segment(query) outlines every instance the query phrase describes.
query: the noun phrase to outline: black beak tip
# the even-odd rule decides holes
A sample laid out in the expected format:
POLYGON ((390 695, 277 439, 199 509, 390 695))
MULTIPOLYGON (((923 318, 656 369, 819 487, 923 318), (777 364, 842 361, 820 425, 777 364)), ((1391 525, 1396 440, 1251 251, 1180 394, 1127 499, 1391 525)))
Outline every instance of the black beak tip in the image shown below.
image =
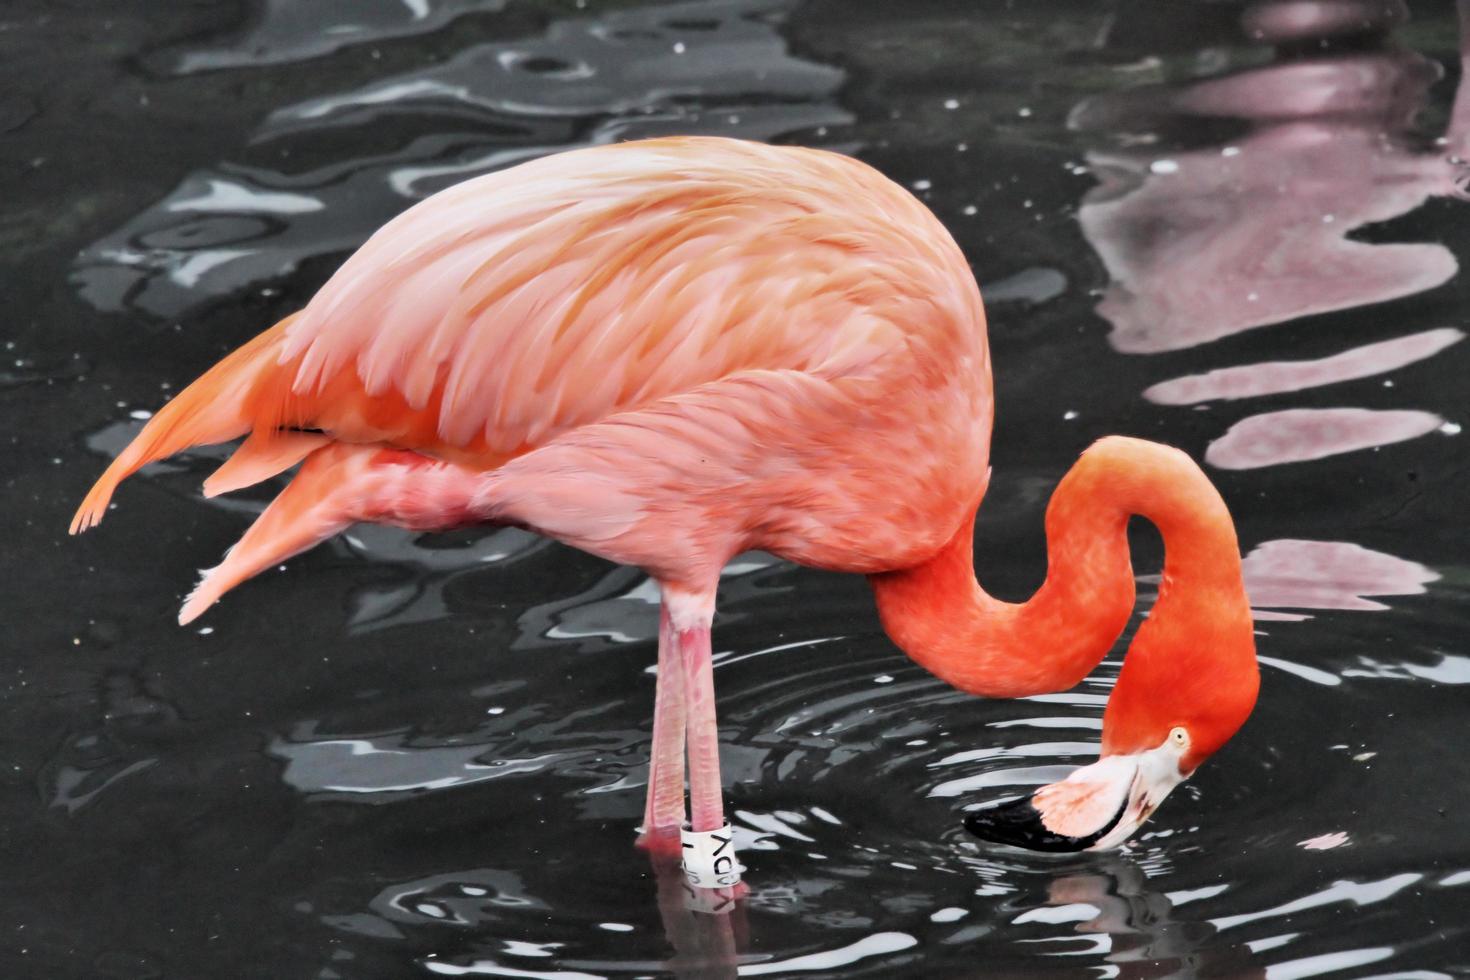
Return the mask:
POLYGON ((970 813, 964 820, 964 826, 969 833, 983 840, 1040 852, 1065 853, 1082 851, 1098 841, 1116 825, 1122 814, 1122 808, 1108 823, 1093 834, 1083 837, 1071 837, 1054 833, 1046 828, 1039 812, 1029 796, 970 813))

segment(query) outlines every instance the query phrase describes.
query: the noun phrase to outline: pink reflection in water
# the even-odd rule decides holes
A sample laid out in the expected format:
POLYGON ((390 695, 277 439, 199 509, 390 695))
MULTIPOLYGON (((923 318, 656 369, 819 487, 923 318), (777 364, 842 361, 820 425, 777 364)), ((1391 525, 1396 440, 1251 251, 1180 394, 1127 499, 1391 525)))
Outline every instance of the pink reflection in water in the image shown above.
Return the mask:
POLYGON ((1429 357, 1464 338, 1464 332, 1453 328, 1439 328, 1354 348, 1336 355, 1315 360, 1270 362, 1224 368, 1159 383, 1144 391, 1144 398, 1159 404, 1186 405, 1215 400, 1232 400, 1301 390, 1385 373, 1429 357))
POLYGON ((1444 419, 1432 413, 1412 410, 1375 410, 1345 407, 1321 409, 1290 409, 1249 417, 1235 424, 1222 436, 1210 444, 1205 455, 1206 462, 1223 469, 1247 469, 1319 459, 1338 454, 1400 442, 1426 434, 1444 425, 1444 419))
MULTIPOLYGON (((1441 576, 1419 563, 1368 549, 1350 542, 1279 539, 1260 544, 1245 557, 1242 567, 1253 609, 1294 609, 1378 611, 1389 607, 1366 596, 1394 596, 1423 594, 1427 585, 1441 576)), ((1300 619, 1308 617, 1293 614, 1256 612, 1256 619, 1300 619)))
POLYGON ((1408 12, 1403 0, 1339 0, 1327 4, 1319 0, 1277 0, 1252 6, 1242 16, 1242 27, 1250 37, 1277 43, 1355 35, 1370 31, 1381 31, 1401 24, 1408 20, 1408 12))
MULTIPOLYGON (((1442 284, 1458 271, 1455 257, 1435 243, 1374 244, 1347 239, 1354 229, 1403 215, 1437 194, 1463 196, 1464 166, 1452 157, 1470 137, 1470 97, 1461 91, 1443 149, 1425 153, 1407 139, 1410 126, 1440 72, 1437 64, 1411 51, 1388 47, 1317 57, 1299 57, 1302 31, 1385 30, 1402 18, 1402 5, 1321 1, 1251 7, 1244 24, 1254 36, 1285 44, 1276 63, 1175 88, 1149 87, 1089 100, 1076 108, 1071 123, 1081 130, 1152 132, 1169 120, 1240 119, 1253 127, 1228 145, 1166 153, 1150 147, 1091 152, 1088 161, 1102 183, 1085 198, 1078 217, 1084 233, 1103 261, 1112 281, 1096 311, 1113 325, 1112 342, 1121 352, 1153 353, 1190 347, 1264 325, 1410 295, 1442 284)), ((1470 14, 1470 2, 1460 1, 1462 21, 1470 14)))

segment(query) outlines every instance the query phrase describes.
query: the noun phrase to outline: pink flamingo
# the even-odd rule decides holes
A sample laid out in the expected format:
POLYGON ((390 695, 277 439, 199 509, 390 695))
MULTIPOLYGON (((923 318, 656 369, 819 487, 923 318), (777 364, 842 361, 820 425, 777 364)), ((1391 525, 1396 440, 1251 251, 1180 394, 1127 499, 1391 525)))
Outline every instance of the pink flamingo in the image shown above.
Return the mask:
POLYGON ((963 254, 936 218, 910 194, 857 160, 826 152, 709 138, 677 138, 577 150, 474 179, 429 198, 387 224, 339 269, 308 305, 222 360, 156 414, 97 482, 73 520, 73 533, 98 523, 118 483, 145 464, 195 445, 247 438, 203 487, 208 496, 251 485, 301 462, 300 472, 184 603, 179 619, 187 624, 235 584, 361 520, 427 530, 474 524, 519 525, 651 574, 662 588, 658 676, 643 844, 677 854, 685 818, 685 752, 693 836, 724 827, 710 641, 718 573, 737 552, 761 548, 800 564, 869 575, 885 631, 918 663, 963 691, 1000 698, 1069 689, 1106 655, 1131 615, 1135 590, 1125 530, 1130 514, 1154 521, 1166 544, 1159 601, 1133 642, 1104 716, 1101 760, 1015 804, 972 814, 970 829, 993 839, 1052 849, 1115 846, 1243 723, 1255 702, 1259 678, 1235 532, 1222 498, 1186 454, 1149 442, 1110 436, 1088 449, 1059 485, 1046 514, 1050 574, 1024 605, 995 601, 979 588, 972 569, 972 523, 987 483, 993 393, 982 300, 963 254))

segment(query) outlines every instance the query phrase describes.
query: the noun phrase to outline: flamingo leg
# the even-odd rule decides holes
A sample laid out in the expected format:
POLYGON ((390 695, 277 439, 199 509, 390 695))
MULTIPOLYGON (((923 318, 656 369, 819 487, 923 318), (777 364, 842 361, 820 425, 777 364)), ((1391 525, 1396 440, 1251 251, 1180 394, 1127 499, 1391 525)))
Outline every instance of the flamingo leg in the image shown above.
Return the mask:
POLYGON ((710 626, 705 624, 693 628, 677 630, 676 637, 684 674, 684 691, 686 699, 691 822, 694 832, 717 830, 724 826, 724 819, 719 761, 719 738, 716 720, 710 626))
POLYGON ((709 912, 728 911, 734 901, 746 894, 730 828, 724 819, 710 631, 714 597, 665 588, 661 610, 658 683, 655 706, 654 731, 642 843, 658 859, 672 844, 691 889, 691 908, 709 912), (684 824, 684 782, 687 761, 691 820, 684 824))
POLYGON ((658 665, 653 726, 653 738, 641 845, 653 851, 678 855, 680 847, 680 830, 685 820, 685 736, 687 721, 684 673, 680 659, 677 634, 672 626, 668 609, 661 607, 658 653, 658 665))

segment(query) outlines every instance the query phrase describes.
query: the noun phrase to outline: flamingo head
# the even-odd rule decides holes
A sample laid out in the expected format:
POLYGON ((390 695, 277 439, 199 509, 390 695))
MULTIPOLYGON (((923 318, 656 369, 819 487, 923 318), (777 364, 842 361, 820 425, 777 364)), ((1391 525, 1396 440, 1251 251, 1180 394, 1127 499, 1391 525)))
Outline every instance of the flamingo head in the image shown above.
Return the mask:
POLYGON ((1104 714, 1101 759, 1021 799, 971 813, 965 827, 980 838, 1041 851, 1104 850, 1119 846, 1137 830, 1172 791, 1230 739, 1244 723, 1255 705, 1259 684, 1250 614, 1241 595, 1240 609, 1228 617, 1214 617, 1203 631, 1179 628, 1192 620, 1154 616, 1139 630, 1104 714))

